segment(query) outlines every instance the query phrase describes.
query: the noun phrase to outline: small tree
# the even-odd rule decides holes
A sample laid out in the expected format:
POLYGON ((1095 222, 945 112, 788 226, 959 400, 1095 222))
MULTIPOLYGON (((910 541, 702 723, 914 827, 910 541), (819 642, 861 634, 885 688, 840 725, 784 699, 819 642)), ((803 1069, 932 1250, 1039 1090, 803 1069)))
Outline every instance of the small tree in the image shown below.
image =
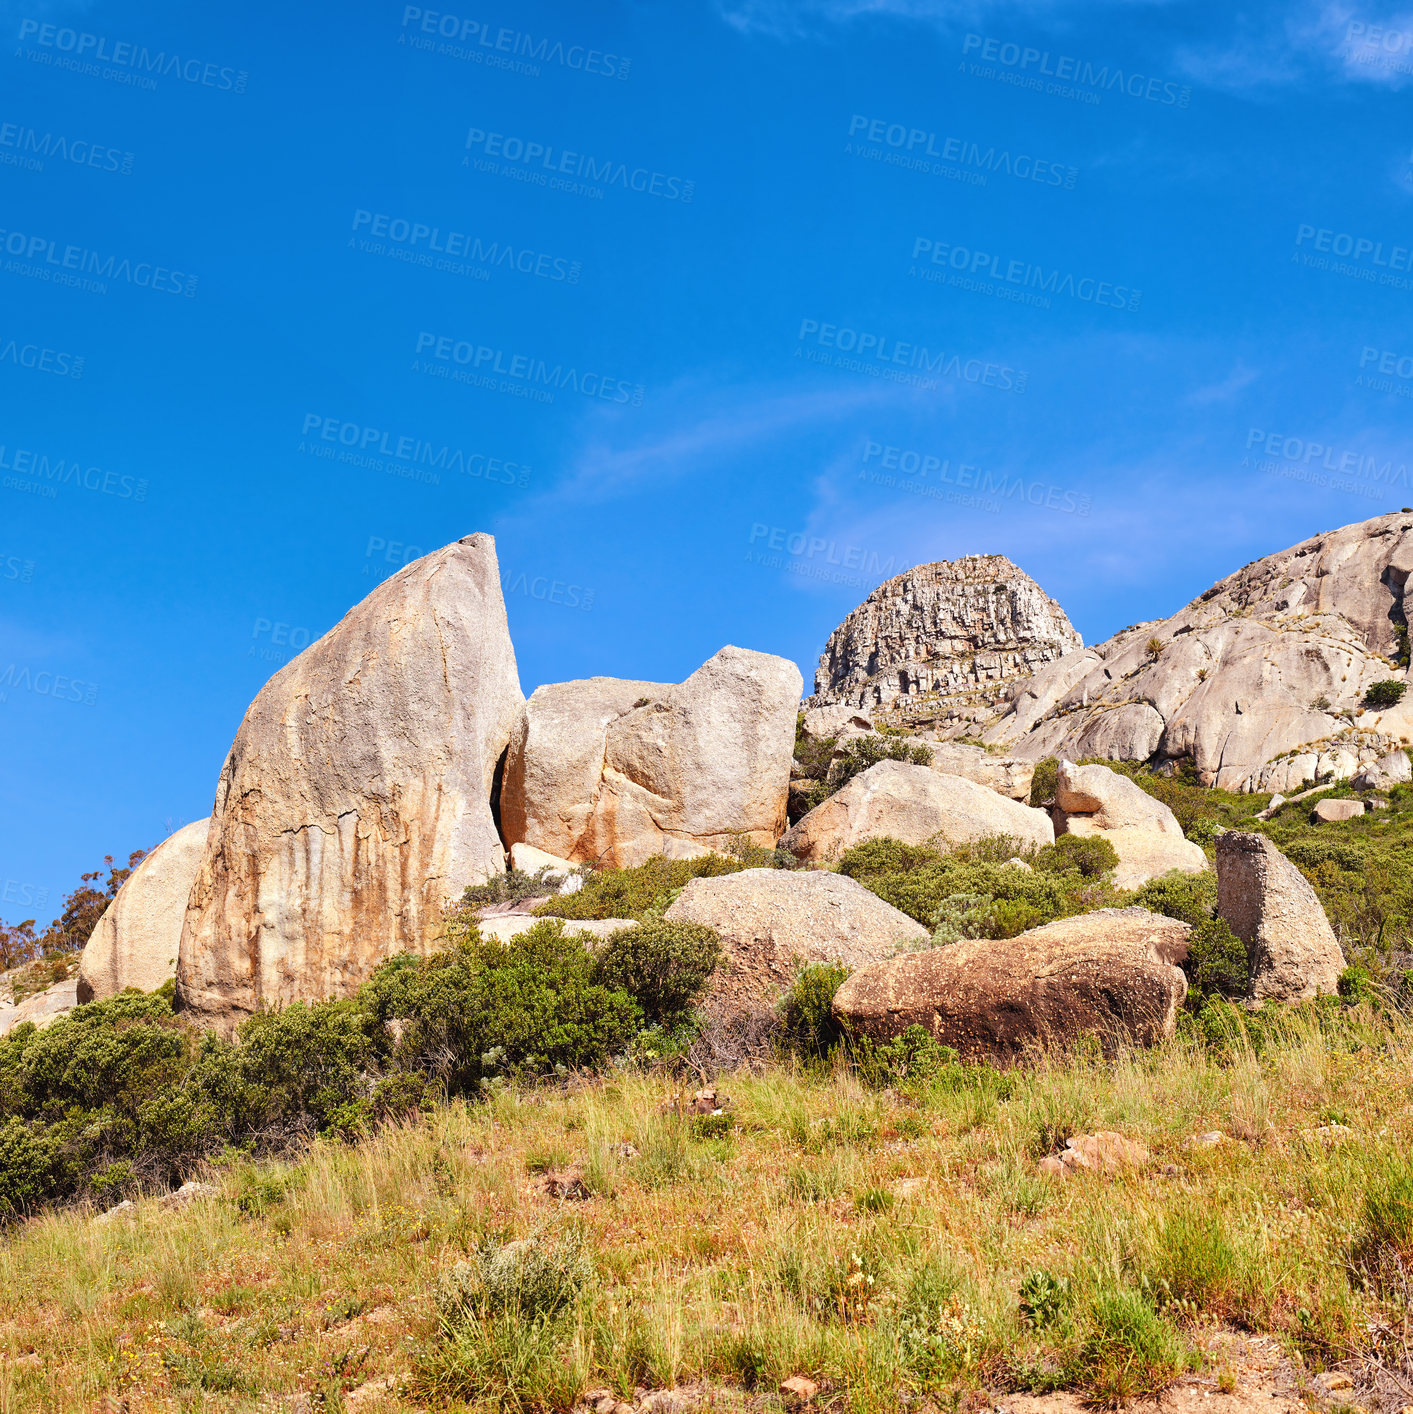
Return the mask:
POLYGON ((1366 706, 1376 708, 1387 708, 1397 705, 1405 695, 1407 683, 1393 679, 1375 682, 1366 690, 1363 701, 1366 706))

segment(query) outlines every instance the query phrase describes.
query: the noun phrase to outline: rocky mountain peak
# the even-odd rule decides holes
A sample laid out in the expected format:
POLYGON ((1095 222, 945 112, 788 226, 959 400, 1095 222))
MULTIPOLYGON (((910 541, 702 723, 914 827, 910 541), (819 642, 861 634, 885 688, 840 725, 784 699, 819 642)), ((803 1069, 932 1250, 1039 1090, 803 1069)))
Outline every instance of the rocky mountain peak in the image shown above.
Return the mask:
POLYGON ((1006 556, 978 554, 914 567, 882 584, 832 632, 818 666, 813 702, 817 705, 841 703, 872 709, 875 714, 923 726, 928 720, 953 727, 984 718, 1009 695, 1010 685, 1064 654, 1082 647, 1081 638, 1058 603, 1006 556))

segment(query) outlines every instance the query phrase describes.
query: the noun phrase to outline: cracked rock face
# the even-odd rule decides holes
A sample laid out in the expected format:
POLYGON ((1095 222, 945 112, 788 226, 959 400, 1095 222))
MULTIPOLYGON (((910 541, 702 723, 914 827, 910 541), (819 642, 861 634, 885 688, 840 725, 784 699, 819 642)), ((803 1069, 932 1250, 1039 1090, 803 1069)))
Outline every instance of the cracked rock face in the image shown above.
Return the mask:
POLYGON ((476 533, 406 566, 351 610, 342 621, 271 678, 246 713, 220 776, 209 836, 186 910, 177 971, 178 1004, 201 1023, 228 1032, 259 1005, 351 994, 379 961, 397 952, 430 949, 440 935, 442 909, 466 887, 504 869, 504 853, 489 803, 496 769, 524 700, 506 618, 493 537, 476 533))
POLYGON ((1393 661, 1405 648, 1404 588, 1413 565, 1413 514, 1399 512, 1341 528, 1253 562, 1212 587, 1170 618, 1125 629, 1107 641, 1040 667, 981 733, 983 739, 1030 761, 1052 756, 1191 762, 1203 783, 1232 790, 1297 789, 1330 752, 1330 738, 1339 738, 1348 761, 1325 763, 1345 776, 1413 734, 1413 709, 1408 705, 1356 715, 1366 689, 1375 681, 1407 676, 1393 661))
POLYGON ((909 705, 912 700, 996 695, 1011 684, 1081 646, 1081 640, 1061 607, 1004 555, 975 555, 916 567, 882 584, 831 633, 816 674, 814 704, 844 703, 859 707, 909 705))
POLYGON ((600 678, 541 686, 523 706, 510 743, 501 798, 502 826, 509 845, 524 842, 575 863, 601 859, 616 867, 637 866, 656 854, 685 857, 728 848, 737 835, 770 849, 784 830, 796 717, 803 680, 796 665, 780 657, 727 646, 679 685, 600 678))

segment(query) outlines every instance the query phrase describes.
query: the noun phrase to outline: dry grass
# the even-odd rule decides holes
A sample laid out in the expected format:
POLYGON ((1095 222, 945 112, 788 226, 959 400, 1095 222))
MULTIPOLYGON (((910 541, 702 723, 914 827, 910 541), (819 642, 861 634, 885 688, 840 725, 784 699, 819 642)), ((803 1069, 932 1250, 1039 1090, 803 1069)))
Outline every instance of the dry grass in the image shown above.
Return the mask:
POLYGON ((359 1145, 319 1144, 292 1166, 232 1164, 217 1176, 221 1194, 176 1211, 143 1201, 134 1218, 97 1223, 80 1211, 41 1216, 12 1231, 0 1251, 0 1410, 247 1409, 339 1407, 345 1391, 391 1377, 388 1391, 361 1393, 358 1408, 564 1407, 585 1389, 710 1384, 756 1401, 795 1372, 816 1377, 841 1411, 896 1410, 905 1392, 950 1410, 968 1390, 1073 1386, 1104 1402, 1163 1386, 1193 1359, 1194 1327, 1220 1324, 1275 1334, 1310 1366, 1362 1360, 1409 1381, 1396 1339, 1403 1313, 1402 1263, 1413 1240, 1411 1029, 1358 1010, 1334 1022, 1295 1018, 1284 1040, 1258 1057, 1238 1042, 1220 1056, 1188 1042, 1118 1060, 1076 1059, 990 1082, 909 1097, 867 1090, 848 1069, 723 1077, 731 1127, 663 1111, 679 1081, 631 1073, 561 1091, 503 1091, 479 1106, 449 1105, 426 1122, 385 1129, 359 1145), (584 1235, 595 1269, 588 1296, 552 1326, 498 1317, 445 1337, 432 1302, 437 1275, 486 1241, 526 1237, 570 1224, 584 1235), (1154 1162, 1137 1172, 1048 1179, 1035 1166, 1070 1134, 1115 1129, 1148 1145, 1154 1162), (589 1197, 572 1203, 544 1196, 541 1172, 579 1162, 589 1197), (1210 1149, 1187 1144, 1212 1129, 1229 1137, 1210 1149))

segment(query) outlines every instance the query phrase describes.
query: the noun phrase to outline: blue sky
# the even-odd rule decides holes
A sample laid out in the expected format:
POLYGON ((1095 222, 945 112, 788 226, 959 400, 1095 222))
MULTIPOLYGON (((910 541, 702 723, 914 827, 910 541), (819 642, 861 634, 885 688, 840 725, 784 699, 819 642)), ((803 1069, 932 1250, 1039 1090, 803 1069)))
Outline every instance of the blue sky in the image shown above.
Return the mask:
POLYGON ((1007 553, 1063 604, 1088 642, 1173 609, 1240 564, 1322 530, 1413 503, 1404 466, 1413 375, 1413 12, 1319 4, 934 3, 930 0, 691 0, 678 4, 279 5, 4 3, 0 67, 0 917, 51 916, 78 873, 208 812, 222 759, 245 708, 268 676, 407 558, 479 529, 496 534, 523 688, 593 673, 678 681, 726 642, 791 656, 809 681, 827 633, 882 578, 912 564, 975 552, 1007 553))

